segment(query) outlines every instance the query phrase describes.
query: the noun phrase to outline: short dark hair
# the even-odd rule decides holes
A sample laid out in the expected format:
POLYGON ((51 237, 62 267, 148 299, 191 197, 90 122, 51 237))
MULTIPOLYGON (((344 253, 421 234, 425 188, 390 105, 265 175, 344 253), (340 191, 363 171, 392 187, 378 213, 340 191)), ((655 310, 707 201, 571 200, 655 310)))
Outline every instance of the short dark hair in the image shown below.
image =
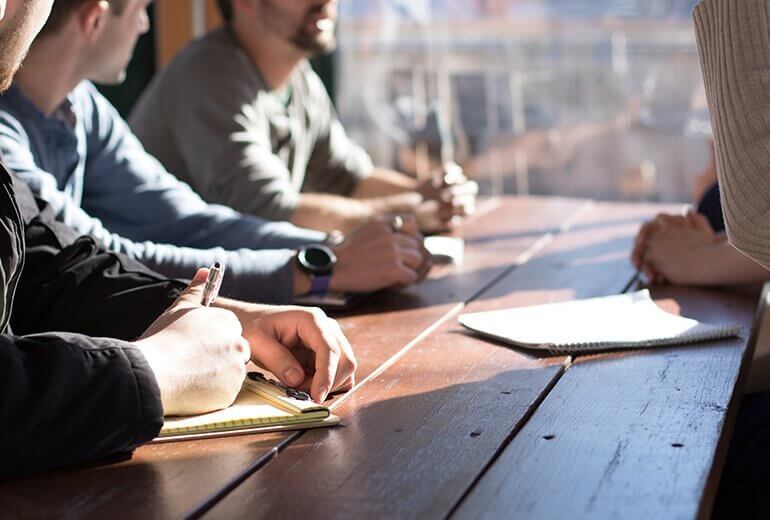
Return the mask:
POLYGON ((231 0, 217 0, 217 4, 221 15, 224 21, 228 23, 232 21, 234 15, 231 0))
MULTIPOLYGON (((79 8, 86 3, 95 0, 54 0, 50 15, 40 34, 49 34, 58 31, 66 22, 72 14, 79 8)), ((107 0, 114 13, 118 15, 122 14, 128 0, 107 0)))

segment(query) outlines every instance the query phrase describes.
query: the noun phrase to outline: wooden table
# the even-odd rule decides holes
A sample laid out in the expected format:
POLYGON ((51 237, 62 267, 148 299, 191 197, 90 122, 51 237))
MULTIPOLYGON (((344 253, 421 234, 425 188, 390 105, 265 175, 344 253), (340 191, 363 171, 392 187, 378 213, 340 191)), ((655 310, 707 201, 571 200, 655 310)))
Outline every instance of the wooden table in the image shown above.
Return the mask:
POLYGON ((466 239, 465 264, 435 268, 429 280, 405 291, 377 295, 351 314, 339 318, 361 361, 356 389, 332 403, 344 426, 337 428, 152 445, 140 448, 132 457, 0 484, 0 515, 30 518, 57 517, 163 518, 180 516, 302 518, 686 518, 708 516, 740 399, 750 354, 746 341, 757 295, 675 288, 654 288, 656 299, 669 310, 716 322, 732 320, 744 323, 744 338, 684 347, 577 358, 534 356, 472 337, 461 330, 455 318, 461 313, 620 293, 634 288, 635 273, 627 258, 639 223, 669 206, 600 203, 586 200, 527 197, 488 201, 458 233, 466 239))

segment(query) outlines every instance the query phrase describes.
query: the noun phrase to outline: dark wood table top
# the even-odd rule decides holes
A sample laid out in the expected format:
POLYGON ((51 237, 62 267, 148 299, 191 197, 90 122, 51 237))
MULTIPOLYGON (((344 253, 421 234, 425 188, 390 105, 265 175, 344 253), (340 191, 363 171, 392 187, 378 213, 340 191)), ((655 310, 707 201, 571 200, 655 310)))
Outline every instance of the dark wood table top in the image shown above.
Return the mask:
MULTIPOLYGON (((669 206, 601 203, 571 199, 523 197, 488 201, 477 216, 457 232, 467 241, 463 266, 438 266, 427 281, 404 291, 379 293, 339 319, 360 360, 357 387, 331 404, 344 426, 329 429, 243 436, 144 446, 129 458, 60 471, 0 484, 0 515, 28 517, 154 517, 207 516, 211 518, 255 517, 372 518, 518 517, 622 517, 626 516, 691 517, 708 512, 742 391, 748 356, 745 338, 693 346, 579 358, 537 357, 465 334, 455 319, 461 313, 620 293, 632 288, 636 275, 627 258, 638 224, 669 206)), ((653 293, 668 310, 711 321, 736 320, 749 327, 757 295, 662 287, 653 293)))

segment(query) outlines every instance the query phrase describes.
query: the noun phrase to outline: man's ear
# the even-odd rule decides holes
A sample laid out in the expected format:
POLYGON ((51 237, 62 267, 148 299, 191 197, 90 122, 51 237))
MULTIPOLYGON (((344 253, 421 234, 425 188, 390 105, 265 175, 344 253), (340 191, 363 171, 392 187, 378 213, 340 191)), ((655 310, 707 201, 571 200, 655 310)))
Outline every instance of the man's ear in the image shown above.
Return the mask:
POLYGON ((110 6, 108 1, 104 0, 91 0, 83 4, 76 13, 81 30, 87 39, 92 42, 96 40, 101 34, 105 26, 106 18, 109 13, 110 6))

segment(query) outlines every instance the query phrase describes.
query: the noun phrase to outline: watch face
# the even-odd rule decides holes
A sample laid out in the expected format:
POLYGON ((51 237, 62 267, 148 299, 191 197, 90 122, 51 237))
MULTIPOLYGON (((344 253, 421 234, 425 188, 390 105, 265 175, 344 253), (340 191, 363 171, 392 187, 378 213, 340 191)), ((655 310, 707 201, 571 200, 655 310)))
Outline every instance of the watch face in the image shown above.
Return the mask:
POLYGON ((301 266, 314 275, 321 275, 330 273, 336 262, 336 257, 330 249, 321 245, 313 245, 305 247, 300 250, 297 258, 301 266))

